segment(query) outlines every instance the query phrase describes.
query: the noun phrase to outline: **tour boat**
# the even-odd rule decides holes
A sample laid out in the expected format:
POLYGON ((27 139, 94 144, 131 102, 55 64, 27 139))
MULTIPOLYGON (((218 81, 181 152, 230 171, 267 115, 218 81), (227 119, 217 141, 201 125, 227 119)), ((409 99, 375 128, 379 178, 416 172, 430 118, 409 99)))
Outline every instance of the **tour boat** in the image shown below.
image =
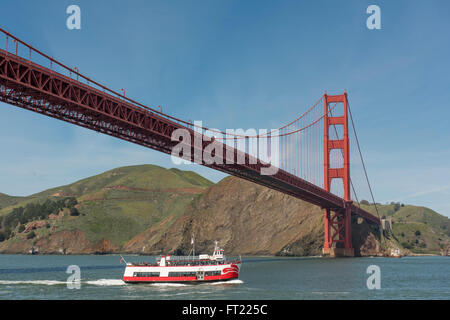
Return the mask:
POLYGON ((398 249, 391 249, 391 254, 390 256, 394 258, 401 258, 402 256, 400 250, 401 249, 396 248, 398 249))
POLYGON ((163 255, 156 259, 156 263, 139 263, 125 262, 126 266, 123 277, 123 281, 127 283, 196 283, 220 281, 226 281, 238 278, 241 265, 241 259, 227 260, 224 254, 224 250, 218 247, 216 242, 215 248, 212 256, 206 254, 183 256, 179 256, 163 255))

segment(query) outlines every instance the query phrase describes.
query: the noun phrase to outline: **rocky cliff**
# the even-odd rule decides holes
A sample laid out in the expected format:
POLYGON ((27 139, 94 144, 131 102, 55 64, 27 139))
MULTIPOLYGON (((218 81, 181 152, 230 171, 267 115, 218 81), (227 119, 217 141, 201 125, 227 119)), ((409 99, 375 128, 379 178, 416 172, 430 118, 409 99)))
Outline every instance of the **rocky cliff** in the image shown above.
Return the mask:
MULTIPOLYGON (((323 242, 323 210, 311 204, 281 193, 235 177, 228 177, 210 188, 187 208, 185 213, 176 220, 172 227, 158 237, 154 237, 157 232, 156 228, 151 228, 138 235, 124 245, 123 249, 128 252, 138 252, 148 254, 158 254, 164 252, 188 253, 191 248, 190 242, 191 236, 195 235, 196 251, 210 251, 217 238, 229 254, 258 255, 284 255, 303 256, 320 255, 323 242)), ((353 228, 357 230, 354 239, 354 246, 359 255, 375 254, 380 251, 379 239, 368 226, 355 220, 353 228)))

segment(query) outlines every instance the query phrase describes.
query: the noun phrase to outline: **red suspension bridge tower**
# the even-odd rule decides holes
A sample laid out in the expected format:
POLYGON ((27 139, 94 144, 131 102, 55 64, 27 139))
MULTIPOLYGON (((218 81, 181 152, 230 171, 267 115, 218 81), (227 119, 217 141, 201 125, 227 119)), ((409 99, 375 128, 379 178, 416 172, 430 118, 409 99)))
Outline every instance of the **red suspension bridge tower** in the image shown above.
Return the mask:
MULTIPOLYGON (((272 174, 262 173, 267 167, 267 161, 258 160, 249 147, 239 148, 236 139, 244 139, 249 146, 249 138, 268 138, 264 136, 233 135, 232 139, 236 140, 236 146, 227 144, 224 140, 215 142, 215 152, 219 152, 220 161, 211 163, 201 159, 201 165, 262 185, 308 202, 324 209, 324 242, 323 253, 335 256, 353 256, 351 228, 352 214, 374 225, 380 225, 380 219, 358 205, 359 201, 350 174, 349 123, 354 134, 368 186, 376 209, 375 203, 363 161, 346 93, 339 95, 325 95, 300 117, 271 132, 270 137, 278 137, 279 145, 271 153, 279 153, 278 169, 272 174), (333 179, 342 181, 344 193, 340 196, 331 192, 333 179), (332 115, 336 104, 343 105, 343 114, 332 115), (329 155, 336 155, 336 151, 342 155, 338 161, 329 155), (336 126, 342 127, 342 134, 338 135, 336 126), (322 125, 324 133, 323 146, 321 145, 322 125), (355 196, 355 204, 351 199, 351 190, 355 196), (321 107, 322 98, 324 102, 324 114, 321 107), (321 166, 323 148, 323 172, 321 166)), ((178 129, 186 130, 192 138, 195 133, 191 122, 176 118, 163 112, 146 106, 119 93, 79 73, 78 69, 70 68, 0 28, 0 34, 5 36, 6 44, 3 50, 0 46, 0 101, 21 108, 48 116, 134 143, 171 155, 179 141, 173 140, 173 133, 178 129), (15 46, 8 51, 8 44, 13 38, 15 46), (39 57, 40 64, 32 61, 35 56, 39 57)), ((196 162, 195 154, 208 151, 210 138, 203 135, 208 128, 200 127, 201 145, 189 144, 189 155, 186 160, 196 162)), ((227 132, 218 132, 226 137, 227 132)))
POLYGON ((348 119, 348 107, 347 93, 340 95, 330 95, 324 94, 324 190, 331 192, 331 183, 333 179, 341 179, 343 183, 345 208, 324 208, 324 242, 323 253, 326 254, 344 256, 354 256, 354 251, 352 247, 351 224, 351 209, 352 203, 350 191, 350 163, 348 119), (340 150, 343 158, 343 166, 339 168, 332 168, 330 164, 330 157, 331 151, 336 149, 340 150), (329 130, 332 125, 339 125, 343 127, 343 135, 342 139, 330 140, 329 130), (342 103, 344 112, 342 116, 330 116, 330 110, 329 105, 332 103, 342 103))

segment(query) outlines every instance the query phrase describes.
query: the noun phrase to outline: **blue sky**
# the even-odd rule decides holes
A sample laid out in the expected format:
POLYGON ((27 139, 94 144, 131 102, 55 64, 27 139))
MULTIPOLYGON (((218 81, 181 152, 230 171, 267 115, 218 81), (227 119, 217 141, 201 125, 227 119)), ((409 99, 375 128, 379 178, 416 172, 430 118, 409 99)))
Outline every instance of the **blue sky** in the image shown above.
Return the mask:
MULTIPOLYGON (((115 90, 125 88, 126 95, 150 106, 162 105, 165 112, 184 119, 201 120, 209 127, 224 128, 275 128, 295 118, 324 93, 337 94, 347 90, 375 197, 378 202, 397 201, 429 207, 450 217, 450 131, 448 127, 450 92, 450 41, 448 36, 450 1, 362 1, 245 1, 223 0, 188 1, 17 1, 0 2, 1 27, 63 62, 115 90), (66 25, 66 7, 72 4, 81 6, 82 30, 67 30, 66 25), (382 30, 366 29, 366 9, 372 3, 381 7, 382 30)), ((27 195, 52 187, 64 184, 120 166, 149 163, 173 167, 169 157, 151 150, 11 106, 0 103, 0 192, 15 195, 27 195)), ((220 180, 224 175, 206 168, 195 166, 185 166, 214 181, 220 180)))

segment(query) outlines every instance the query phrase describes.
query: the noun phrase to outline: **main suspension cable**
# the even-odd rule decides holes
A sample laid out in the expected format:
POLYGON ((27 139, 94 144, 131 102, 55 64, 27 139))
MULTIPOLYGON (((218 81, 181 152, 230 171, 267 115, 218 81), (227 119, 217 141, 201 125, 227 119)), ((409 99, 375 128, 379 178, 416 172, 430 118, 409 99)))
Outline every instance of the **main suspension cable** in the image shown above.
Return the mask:
POLYGON ((350 107, 350 105, 348 102, 348 108, 351 121, 354 134, 355 134, 355 140, 356 140, 359 153, 360 157, 363 167, 366 179, 369 188, 370 194, 371 192, 372 201, 375 207, 378 218, 380 218, 379 213, 374 197, 370 183, 368 178, 367 171, 365 165, 360 147, 360 146, 353 119, 350 107))

